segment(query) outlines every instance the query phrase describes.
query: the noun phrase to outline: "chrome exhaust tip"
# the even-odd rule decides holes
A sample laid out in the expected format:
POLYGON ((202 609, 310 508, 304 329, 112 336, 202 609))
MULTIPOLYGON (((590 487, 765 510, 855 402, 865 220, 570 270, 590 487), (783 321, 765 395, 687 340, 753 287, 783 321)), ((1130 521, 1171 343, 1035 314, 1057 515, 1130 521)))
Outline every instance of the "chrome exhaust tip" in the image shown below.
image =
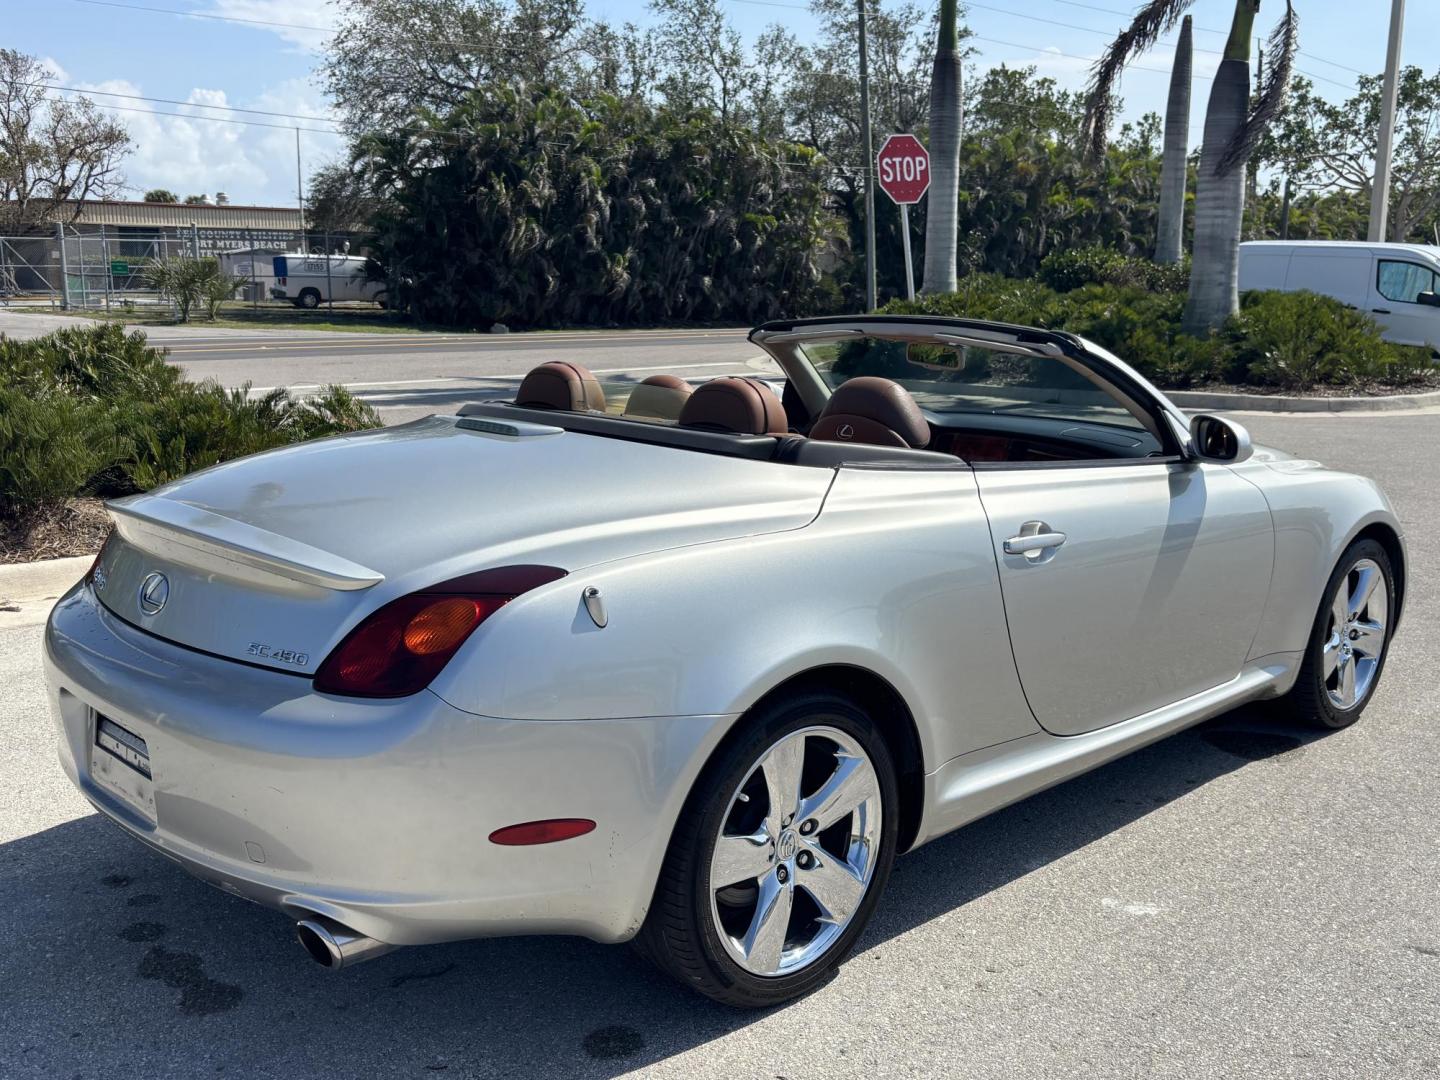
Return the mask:
POLYGON ((296 938, 311 958, 327 969, 338 970, 384 954, 396 947, 367 937, 336 921, 320 915, 315 915, 296 922, 296 938))

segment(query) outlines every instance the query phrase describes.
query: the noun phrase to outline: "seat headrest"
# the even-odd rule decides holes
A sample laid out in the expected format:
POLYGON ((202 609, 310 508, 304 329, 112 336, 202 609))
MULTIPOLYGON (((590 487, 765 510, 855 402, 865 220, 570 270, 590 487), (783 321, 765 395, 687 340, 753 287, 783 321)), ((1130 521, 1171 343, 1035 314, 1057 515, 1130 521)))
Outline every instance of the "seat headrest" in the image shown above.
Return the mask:
POLYGON ((515 404, 523 407, 569 411, 605 411, 605 400, 603 391, 594 376, 587 368, 575 363, 555 361, 542 364, 531 370, 524 378, 517 393, 515 404))
POLYGON ((679 417, 680 426, 747 435, 785 435, 788 431, 787 417, 780 401, 768 387, 749 379, 726 377, 704 383, 689 396, 679 417))
POLYGON ((675 375, 661 374, 648 377, 637 386, 628 399, 624 411, 624 416, 677 421, 694 388, 686 381, 675 375))
POLYGON ((827 441, 850 441, 875 445, 923 448, 931 441, 930 426, 910 393, 896 382, 879 377, 861 376, 848 380, 835 389, 811 431, 810 438, 827 441))

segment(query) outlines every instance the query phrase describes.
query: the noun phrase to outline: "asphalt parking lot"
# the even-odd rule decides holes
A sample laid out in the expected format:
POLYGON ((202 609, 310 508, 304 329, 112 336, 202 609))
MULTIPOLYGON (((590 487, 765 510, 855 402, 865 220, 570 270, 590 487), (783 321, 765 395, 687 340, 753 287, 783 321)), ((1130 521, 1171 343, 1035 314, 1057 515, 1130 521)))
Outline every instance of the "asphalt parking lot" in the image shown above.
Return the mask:
POLYGON ((1408 531, 1412 564, 1407 610, 1378 696, 1358 727, 1321 738, 1275 725, 1254 708, 1232 713, 990 817, 902 859, 870 931, 836 980, 805 1000, 769 1013, 738 1013, 682 991, 624 949, 562 939, 500 939, 398 952, 334 975, 307 961, 283 918, 200 884, 95 816, 59 773, 40 679, 38 626, 0 630, 0 1073, 2 1077, 610 1077, 628 1074, 712 1078, 975 1077, 1440 1077, 1440 543, 1440 413, 1367 417, 1244 417, 1258 440, 1375 476, 1386 487, 1408 531))

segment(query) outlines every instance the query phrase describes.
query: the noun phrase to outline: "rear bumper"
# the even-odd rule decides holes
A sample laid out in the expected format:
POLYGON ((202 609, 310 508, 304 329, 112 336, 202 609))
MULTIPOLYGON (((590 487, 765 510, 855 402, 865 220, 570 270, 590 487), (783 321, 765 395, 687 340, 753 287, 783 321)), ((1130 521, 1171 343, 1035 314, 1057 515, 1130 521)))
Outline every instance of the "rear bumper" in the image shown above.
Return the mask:
POLYGON ((712 716, 562 721, 510 721, 460 712, 429 692, 394 700, 346 699, 315 694, 309 679, 217 659, 163 642, 109 615, 83 583, 57 603, 45 635, 46 671, 62 767, 98 810, 202 879, 298 918, 320 912, 384 943, 407 945, 504 934, 565 933, 614 942, 631 937, 644 918, 674 820, 701 766, 732 718, 712 716), (145 739, 151 757, 153 806, 138 810, 95 779, 91 766, 97 712, 145 739), (599 826, 587 836, 539 847, 499 847, 486 840, 494 828, 552 817, 591 817, 599 826))

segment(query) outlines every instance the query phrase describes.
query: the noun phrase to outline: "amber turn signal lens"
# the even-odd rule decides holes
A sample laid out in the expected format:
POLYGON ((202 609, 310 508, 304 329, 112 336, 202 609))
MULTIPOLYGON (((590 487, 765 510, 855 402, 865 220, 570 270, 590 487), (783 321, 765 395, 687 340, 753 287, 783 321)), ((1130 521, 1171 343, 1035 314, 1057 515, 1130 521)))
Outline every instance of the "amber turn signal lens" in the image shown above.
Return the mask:
POLYGON ((450 651, 458 647, 481 620, 484 614, 476 601, 462 597, 454 597, 440 600, 426 607, 408 621, 403 634, 404 646, 412 653, 423 656, 450 651))

